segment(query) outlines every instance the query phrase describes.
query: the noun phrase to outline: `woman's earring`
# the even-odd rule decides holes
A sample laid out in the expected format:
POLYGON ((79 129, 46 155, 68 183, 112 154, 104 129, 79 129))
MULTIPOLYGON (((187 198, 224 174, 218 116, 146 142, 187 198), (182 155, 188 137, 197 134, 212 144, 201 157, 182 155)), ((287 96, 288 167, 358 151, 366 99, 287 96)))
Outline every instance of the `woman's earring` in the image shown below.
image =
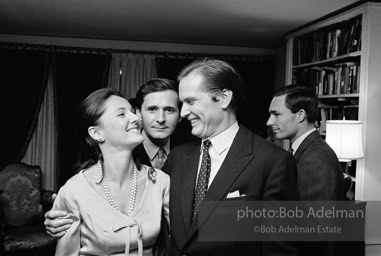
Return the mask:
POLYGON ((98 140, 99 143, 101 143, 105 141, 106 140, 102 137, 101 136, 98 140))

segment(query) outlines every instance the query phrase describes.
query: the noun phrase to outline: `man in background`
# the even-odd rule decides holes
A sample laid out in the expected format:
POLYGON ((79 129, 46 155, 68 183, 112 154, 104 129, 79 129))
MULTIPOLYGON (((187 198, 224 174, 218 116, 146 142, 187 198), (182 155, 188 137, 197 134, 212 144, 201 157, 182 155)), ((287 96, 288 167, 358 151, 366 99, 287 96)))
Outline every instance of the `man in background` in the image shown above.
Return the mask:
MULTIPOLYGON (((306 201, 326 201, 343 200, 344 190, 343 192, 344 178, 340 163, 335 153, 325 141, 321 138, 319 133, 315 126, 318 119, 318 97, 314 92, 303 86, 292 85, 280 88, 274 95, 269 108, 270 115, 267 124, 271 129, 276 139, 281 140, 286 139, 290 141, 290 150, 293 154, 297 165, 297 188, 300 199, 306 201)), ((332 243, 301 243, 300 255, 314 255, 325 256, 332 255, 332 243)))
POLYGON ((343 174, 341 166, 335 153, 321 137, 315 126, 318 118, 318 99, 315 93, 305 87, 293 85, 283 87, 275 93, 270 105, 269 110, 270 115, 267 124, 271 129, 276 139, 280 140, 289 139, 291 147, 290 150, 293 154, 297 165, 298 192, 301 200, 339 200, 343 199, 343 174))

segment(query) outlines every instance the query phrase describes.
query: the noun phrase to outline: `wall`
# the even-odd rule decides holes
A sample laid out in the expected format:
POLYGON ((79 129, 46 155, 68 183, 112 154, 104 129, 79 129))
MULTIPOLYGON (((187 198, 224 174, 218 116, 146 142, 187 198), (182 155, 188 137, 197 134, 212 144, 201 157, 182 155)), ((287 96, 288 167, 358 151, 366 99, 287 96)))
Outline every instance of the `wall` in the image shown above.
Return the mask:
POLYGON ((285 43, 280 46, 274 49, 274 54, 276 57, 276 64, 275 77, 274 88, 279 88, 283 86, 285 86, 286 76, 286 43, 285 43))

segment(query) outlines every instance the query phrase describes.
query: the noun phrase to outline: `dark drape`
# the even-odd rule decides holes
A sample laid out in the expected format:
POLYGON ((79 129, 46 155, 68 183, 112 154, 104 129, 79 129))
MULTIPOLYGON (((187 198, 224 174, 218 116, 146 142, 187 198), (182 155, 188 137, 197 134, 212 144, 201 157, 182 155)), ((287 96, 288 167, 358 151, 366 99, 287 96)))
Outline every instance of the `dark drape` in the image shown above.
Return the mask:
POLYGON ((92 92, 102 87, 106 87, 111 56, 107 55, 82 54, 78 53, 74 54, 70 53, 57 53, 55 59, 55 79, 57 91, 58 134, 59 175, 58 180, 58 185, 61 186, 76 172, 73 169, 76 159, 77 153, 78 139, 75 121, 76 110, 80 102, 88 96, 92 92))
MULTIPOLYGON (((165 78, 170 79, 177 82, 177 76, 181 69, 187 65, 192 62, 192 59, 186 59, 164 58, 156 58, 157 72, 157 76, 161 78, 165 78)), ((193 141, 198 139, 191 134, 191 126, 188 120, 181 120, 171 138, 171 142, 173 146, 184 144, 193 141)))
POLYGON ((238 121, 251 130, 265 139, 267 135, 267 128, 266 123, 269 117, 268 109, 272 98, 272 94, 274 90, 275 74, 275 60, 271 59, 263 59, 265 60, 260 60, 244 62, 234 61, 229 61, 238 71, 241 75, 245 83, 246 98, 243 110, 238 116, 238 121))
POLYGON ((157 73, 158 77, 160 77, 170 79, 174 81, 177 81, 177 76, 182 69, 187 65, 191 63, 194 59, 186 58, 156 58, 157 69, 157 73))
MULTIPOLYGON (((238 116, 238 121, 255 133, 265 138, 267 128, 266 123, 269 116, 268 112, 268 108, 271 101, 274 87, 275 65, 275 59, 271 58, 253 58, 245 60, 237 58, 235 59, 226 59, 223 55, 220 59, 227 61, 235 67, 241 75, 246 85, 246 100, 244 103, 244 109, 238 116)), ((182 68, 193 61, 193 59, 182 58, 157 58, 157 69, 158 77, 168 78, 176 81, 178 74, 182 68)), ((189 122, 183 120, 177 130, 186 132, 190 132, 190 127, 189 122)))
POLYGON ((24 155, 34 130, 43 98, 46 83, 48 67, 48 59, 46 53, 35 51, 30 51, 6 49, 0 49, 0 84, 1 88, 0 113, 1 122, 0 127, 1 140, 0 147, 0 170, 9 163, 20 161, 24 155))

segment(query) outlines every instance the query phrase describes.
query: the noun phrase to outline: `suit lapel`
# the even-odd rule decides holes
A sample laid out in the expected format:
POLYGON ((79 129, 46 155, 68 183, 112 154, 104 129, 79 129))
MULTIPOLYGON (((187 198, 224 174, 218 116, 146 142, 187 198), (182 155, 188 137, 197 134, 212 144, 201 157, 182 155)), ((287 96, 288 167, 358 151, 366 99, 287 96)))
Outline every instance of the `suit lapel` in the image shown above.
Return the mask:
POLYGON ((298 148, 294 155, 295 161, 298 162, 300 158, 302 153, 307 149, 312 142, 318 138, 320 138, 320 135, 318 131, 314 131, 305 138, 298 148))
POLYGON ((184 226, 188 229, 192 222, 193 201, 194 197, 198 165, 200 154, 200 143, 199 146, 192 149, 184 158, 182 162, 182 181, 181 200, 181 205, 184 223, 184 226))
MULTIPOLYGON (((188 234, 188 238, 194 235, 198 228, 200 226, 204 223, 208 216, 212 213, 213 209, 217 206, 218 202, 222 200, 229 191, 229 189, 254 156, 252 150, 252 139, 248 139, 248 130, 242 127, 239 130, 225 159, 211 185, 204 200, 209 201, 207 205, 200 204, 204 214, 193 221, 188 234)), ((193 190, 195 185, 193 182, 193 190)))

